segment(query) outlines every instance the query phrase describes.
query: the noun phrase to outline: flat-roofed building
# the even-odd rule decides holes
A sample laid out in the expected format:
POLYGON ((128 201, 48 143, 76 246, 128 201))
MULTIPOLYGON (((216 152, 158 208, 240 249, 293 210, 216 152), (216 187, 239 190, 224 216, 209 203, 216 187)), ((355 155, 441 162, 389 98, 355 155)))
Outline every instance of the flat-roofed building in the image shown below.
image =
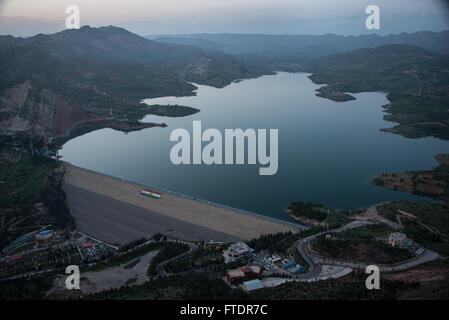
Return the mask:
POLYGON ((245 278, 246 276, 246 274, 239 268, 240 269, 227 270, 226 273, 226 278, 229 284, 232 284, 241 280, 245 278))
POLYGON ((263 266, 259 265, 252 265, 248 266, 243 266, 239 268, 231 270, 227 270, 226 272, 226 276, 228 283, 232 284, 236 282, 240 281, 244 279, 250 279, 252 278, 261 276, 264 270, 263 266))
POLYGON ((243 283, 243 290, 247 292, 251 292, 256 290, 264 288, 264 287, 263 283, 259 280, 258 279, 254 279, 254 280, 247 281, 243 283))

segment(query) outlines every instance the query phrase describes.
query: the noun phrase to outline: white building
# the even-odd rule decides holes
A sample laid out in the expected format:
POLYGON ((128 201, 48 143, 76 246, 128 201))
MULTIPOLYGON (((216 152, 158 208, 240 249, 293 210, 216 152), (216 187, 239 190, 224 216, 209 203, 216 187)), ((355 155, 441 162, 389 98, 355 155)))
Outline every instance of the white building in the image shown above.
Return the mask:
POLYGON ((407 235, 403 233, 395 232, 394 233, 390 233, 390 234, 388 238, 388 244, 394 247, 402 247, 408 240, 407 235))
POLYGON ((223 255, 225 259, 225 263, 231 262, 242 258, 252 253, 251 249, 246 243, 242 242, 237 242, 237 243, 230 245, 227 249, 223 251, 223 255))

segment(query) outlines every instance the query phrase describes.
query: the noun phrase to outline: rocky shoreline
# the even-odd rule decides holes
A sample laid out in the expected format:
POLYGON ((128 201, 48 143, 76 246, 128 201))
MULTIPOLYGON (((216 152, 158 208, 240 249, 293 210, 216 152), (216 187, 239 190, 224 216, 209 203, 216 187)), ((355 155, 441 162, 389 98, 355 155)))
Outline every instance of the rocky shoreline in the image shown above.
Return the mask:
POLYGON ((439 200, 449 202, 449 193, 448 189, 449 183, 449 154, 440 154, 433 157, 441 164, 432 170, 420 171, 411 171, 400 173, 385 173, 371 179, 371 183, 383 187, 394 190, 400 190, 430 197, 439 200))

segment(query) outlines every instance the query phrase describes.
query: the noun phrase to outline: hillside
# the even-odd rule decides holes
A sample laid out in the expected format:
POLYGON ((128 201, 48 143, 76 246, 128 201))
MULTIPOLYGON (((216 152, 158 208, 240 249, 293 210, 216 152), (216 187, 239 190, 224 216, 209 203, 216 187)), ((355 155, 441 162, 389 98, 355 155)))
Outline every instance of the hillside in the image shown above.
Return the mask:
POLYGON ((398 133, 411 138, 427 136, 434 136, 447 139, 449 135, 449 94, 447 88, 449 84, 449 55, 435 54, 412 45, 386 45, 381 47, 360 49, 345 53, 332 55, 313 60, 310 64, 310 68, 313 73, 310 77, 316 84, 325 84, 318 95, 327 98, 333 99, 332 95, 373 91, 380 91, 389 92, 387 98, 392 102, 384 107, 387 114, 384 119, 400 124, 384 131, 398 133))
MULTIPOLYGON (((203 84, 222 87, 237 79, 257 76, 267 72, 263 67, 250 67, 236 57, 226 54, 215 52, 207 52, 192 46, 159 43, 139 36, 124 29, 112 26, 96 28, 85 26, 78 30, 66 30, 52 35, 52 39, 62 43, 82 57, 95 60, 137 63, 152 67, 179 80, 192 81, 203 84)), ((57 49, 51 49, 57 53, 57 49)))
POLYGON ((124 29, 111 26, 98 28, 86 26, 78 30, 65 30, 56 34, 46 35, 40 34, 30 38, 16 38, 9 36, 0 36, 0 114, 1 132, 9 134, 32 131, 41 136, 61 135, 77 122, 101 118, 129 119, 130 111, 134 121, 151 112, 146 106, 139 103, 142 99, 161 96, 169 96, 192 95, 195 86, 186 81, 221 87, 237 79, 258 76, 263 68, 253 67, 228 55, 218 53, 210 54, 193 47, 162 44, 143 38, 124 29))

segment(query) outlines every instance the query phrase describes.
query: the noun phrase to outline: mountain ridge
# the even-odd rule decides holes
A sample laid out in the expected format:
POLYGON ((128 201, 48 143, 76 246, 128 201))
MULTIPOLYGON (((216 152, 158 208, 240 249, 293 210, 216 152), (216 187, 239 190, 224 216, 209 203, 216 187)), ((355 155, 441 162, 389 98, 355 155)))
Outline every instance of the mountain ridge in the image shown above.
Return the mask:
POLYGON ((257 54, 270 57, 291 57, 296 56, 297 59, 308 60, 323 56, 362 48, 375 47, 386 44, 409 44, 418 46, 430 51, 438 53, 449 53, 449 30, 445 30, 440 32, 426 31, 422 31, 411 33, 404 33, 382 36, 374 34, 353 36, 344 36, 330 33, 322 35, 293 35, 237 34, 231 33, 209 34, 205 33, 185 35, 177 35, 145 36, 156 41, 175 43, 181 42, 188 45, 191 38, 190 44, 201 47, 201 43, 197 40, 205 40, 209 41, 203 48, 212 50, 215 42, 216 45, 215 50, 228 53, 249 54, 257 54))

